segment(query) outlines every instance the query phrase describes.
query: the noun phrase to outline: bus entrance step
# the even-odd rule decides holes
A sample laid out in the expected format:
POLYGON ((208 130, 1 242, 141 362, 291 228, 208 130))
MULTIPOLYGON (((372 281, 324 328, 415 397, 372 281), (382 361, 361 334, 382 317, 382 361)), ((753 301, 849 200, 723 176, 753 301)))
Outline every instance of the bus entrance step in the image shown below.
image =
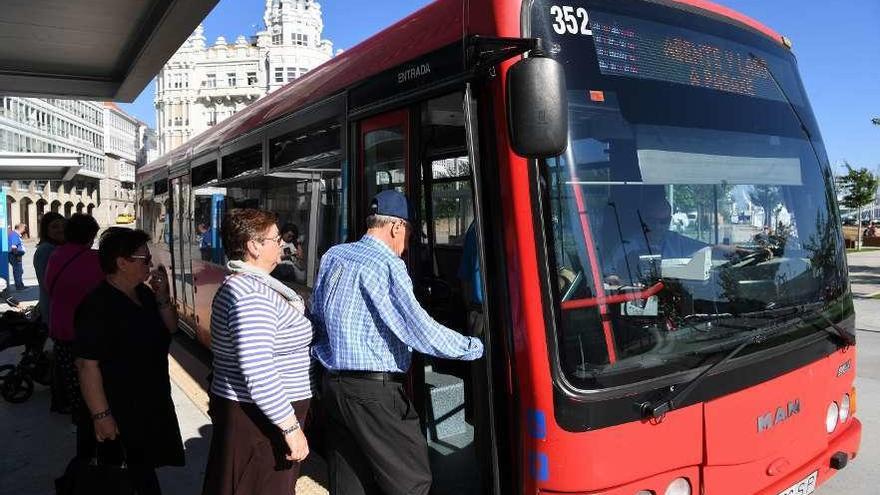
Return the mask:
POLYGON ((431 438, 435 440, 442 440, 467 432, 464 410, 464 385, 462 379, 452 375, 438 373, 426 368, 425 381, 429 394, 428 428, 431 438))

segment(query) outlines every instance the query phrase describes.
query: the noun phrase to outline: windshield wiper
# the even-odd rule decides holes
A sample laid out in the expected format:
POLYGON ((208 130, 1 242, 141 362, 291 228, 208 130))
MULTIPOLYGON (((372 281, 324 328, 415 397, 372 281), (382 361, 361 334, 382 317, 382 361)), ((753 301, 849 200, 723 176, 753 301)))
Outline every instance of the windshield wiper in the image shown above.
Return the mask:
POLYGON ((842 327, 834 322, 822 311, 826 304, 825 302, 818 301, 797 305, 767 309, 749 313, 744 313, 737 315, 751 318, 755 317, 759 318, 776 316, 781 317, 790 315, 797 318, 803 323, 813 326, 817 326, 817 322, 809 320, 810 317, 816 317, 822 320, 827 325, 821 325, 822 329, 826 331, 832 335, 841 347, 847 347, 855 344, 855 335, 847 331, 842 327))
MULTIPOLYGON (((828 318, 822 311, 826 303, 822 302, 805 303, 805 304, 766 309, 752 312, 735 314, 735 317, 754 318, 758 319, 765 318, 786 319, 775 324, 756 330, 754 334, 750 334, 744 341, 698 375, 683 388, 678 391, 672 391, 663 399, 655 402, 647 401, 639 405, 643 419, 659 419, 670 411, 680 406, 684 400, 704 379, 711 371, 729 361, 750 345, 763 343, 783 329, 790 328, 795 320, 815 327, 816 321, 807 321, 808 317, 816 316, 829 325, 821 327, 833 336, 842 347, 847 347, 855 344, 855 336, 828 318)), ((724 319, 731 318, 726 315, 724 319)))
POLYGON ((856 341, 856 336, 834 322, 819 310, 807 315, 799 316, 797 317, 804 323, 815 327, 818 324, 814 321, 808 321, 807 318, 813 316, 817 317, 824 321, 827 325, 820 325, 822 329, 829 333, 837 342, 839 347, 843 348, 855 345, 856 341))
POLYGON ((794 320, 800 321, 800 317, 795 316, 777 324, 765 327, 748 336, 745 340, 719 360, 705 369, 684 387, 678 390, 673 390, 660 401, 649 401, 639 404, 643 419, 659 419, 672 410, 680 406, 684 400, 705 378, 711 371, 728 362, 736 356, 744 349, 754 344, 761 344, 781 330, 789 328, 794 320))

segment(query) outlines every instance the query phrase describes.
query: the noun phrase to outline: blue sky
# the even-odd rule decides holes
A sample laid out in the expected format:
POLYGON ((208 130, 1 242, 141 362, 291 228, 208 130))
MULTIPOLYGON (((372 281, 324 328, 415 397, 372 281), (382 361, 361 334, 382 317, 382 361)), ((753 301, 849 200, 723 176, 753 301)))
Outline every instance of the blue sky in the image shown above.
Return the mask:
MULTIPOLYGON (((880 126, 871 125, 871 117, 880 117, 880 0, 853 0, 837 3, 796 0, 719 0, 725 5, 757 19, 792 39, 803 79, 819 123, 831 162, 838 166, 845 158, 854 166, 880 170, 880 126)), ((336 48, 349 48, 395 21, 427 4, 429 0, 326 0, 321 2, 324 13, 324 37, 333 41, 336 48)), ((233 41, 238 34, 253 35, 262 23, 264 0, 221 0, 204 22, 209 44, 220 34, 233 41)), ((151 83, 132 105, 123 105, 131 114, 154 126, 155 112, 152 103, 154 88, 151 83)))

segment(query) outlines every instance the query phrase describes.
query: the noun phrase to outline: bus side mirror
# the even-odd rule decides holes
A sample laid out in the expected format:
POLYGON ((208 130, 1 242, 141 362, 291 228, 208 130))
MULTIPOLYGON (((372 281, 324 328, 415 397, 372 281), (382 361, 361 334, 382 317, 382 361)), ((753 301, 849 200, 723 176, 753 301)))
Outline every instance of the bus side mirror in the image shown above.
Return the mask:
POLYGON ((540 56, 533 56, 519 61, 510 68, 507 75, 507 98, 508 122, 512 148, 518 155, 529 158, 547 158, 559 155, 566 150, 568 139, 568 109, 565 79, 562 64, 552 58, 540 56))

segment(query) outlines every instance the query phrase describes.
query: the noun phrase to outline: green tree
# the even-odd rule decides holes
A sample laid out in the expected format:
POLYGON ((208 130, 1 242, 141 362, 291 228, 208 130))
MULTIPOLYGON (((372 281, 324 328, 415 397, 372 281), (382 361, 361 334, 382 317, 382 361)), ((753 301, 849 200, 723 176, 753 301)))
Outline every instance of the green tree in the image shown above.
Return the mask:
POLYGON ((857 209, 858 229, 857 244, 856 248, 861 250, 862 242, 862 231, 861 227, 862 213, 862 208, 872 203, 876 197, 878 186, 878 177, 867 169, 863 168, 857 170, 852 168, 849 163, 845 162, 848 173, 841 178, 841 184, 846 193, 841 202, 845 207, 857 209))
POLYGON ((781 196, 778 187, 766 185, 755 185, 749 194, 749 198, 752 203, 760 206, 764 212, 764 226, 772 226, 772 215, 775 208, 781 201, 781 196))

